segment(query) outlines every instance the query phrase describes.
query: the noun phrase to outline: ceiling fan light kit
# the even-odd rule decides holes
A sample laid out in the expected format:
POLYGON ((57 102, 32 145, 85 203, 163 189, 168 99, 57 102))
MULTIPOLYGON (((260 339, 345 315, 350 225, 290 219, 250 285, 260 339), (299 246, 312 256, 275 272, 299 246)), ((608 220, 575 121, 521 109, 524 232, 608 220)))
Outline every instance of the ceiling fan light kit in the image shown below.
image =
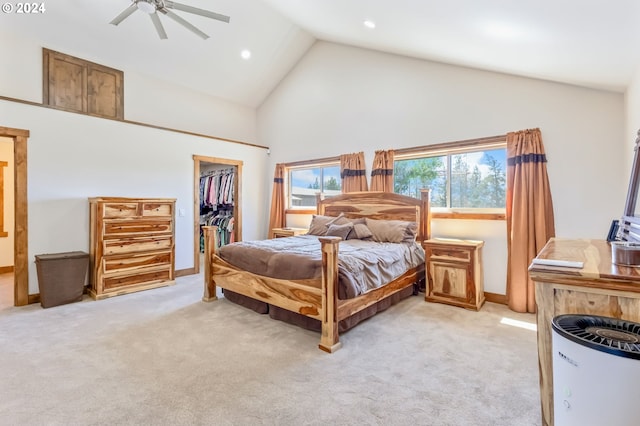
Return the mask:
POLYGON ((165 15, 195 34, 204 39, 210 38, 209 36, 177 14, 171 11, 172 9, 205 17, 227 23, 229 23, 231 17, 206 10, 167 0, 131 0, 132 4, 124 10, 109 23, 115 26, 118 25, 137 10, 139 10, 149 15, 158 35, 162 39, 168 39, 167 35, 157 12, 165 15))
POLYGON ((136 0, 135 3, 138 9, 148 14, 150 14, 155 13, 156 9, 156 6, 149 1, 145 0, 136 0))

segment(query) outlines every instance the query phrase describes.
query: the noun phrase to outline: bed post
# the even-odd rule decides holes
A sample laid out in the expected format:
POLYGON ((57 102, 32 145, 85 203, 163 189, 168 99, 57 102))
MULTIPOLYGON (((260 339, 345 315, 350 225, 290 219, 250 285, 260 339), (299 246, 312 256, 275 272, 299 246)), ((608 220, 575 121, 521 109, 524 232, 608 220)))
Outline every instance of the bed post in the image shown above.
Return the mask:
POLYGON ((341 238, 337 237, 320 237, 322 256, 322 323, 321 338, 319 348, 327 352, 332 353, 339 349, 342 345, 339 341, 337 316, 338 268, 338 251, 341 238))
POLYGON ((206 302, 217 300, 215 283, 212 277, 211 268, 211 259, 215 252, 218 243, 217 239, 217 226, 204 226, 202 227, 204 234, 204 294, 202 300, 206 302))
MULTIPOLYGON (((423 240, 431 239, 431 219, 430 196, 430 189, 421 189, 421 216, 420 220, 423 229, 420 230, 422 235, 423 240)), ((422 241, 419 242, 422 244, 422 241)))

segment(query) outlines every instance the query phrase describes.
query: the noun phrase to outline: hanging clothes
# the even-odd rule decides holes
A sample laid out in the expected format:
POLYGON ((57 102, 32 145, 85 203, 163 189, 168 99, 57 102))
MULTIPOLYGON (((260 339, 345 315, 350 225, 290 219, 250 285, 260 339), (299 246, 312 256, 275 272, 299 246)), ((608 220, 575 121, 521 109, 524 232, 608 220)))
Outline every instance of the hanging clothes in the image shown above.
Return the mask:
POLYGON ((234 205, 234 193, 235 171, 232 169, 225 169, 223 170, 215 171, 207 174, 200 177, 200 204, 203 209, 207 207, 215 209, 219 206, 234 205))
POLYGON ((233 230, 234 218, 233 219, 234 201, 234 195, 235 171, 233 168, 217 170, 201 175, 199 188, 200 194, 200 251, 204 253, 204 235, 202 227, 206 225, 210 226, 214 225, 218 227, 218 237, 219 247, 234 242, 235 238, 233 230))

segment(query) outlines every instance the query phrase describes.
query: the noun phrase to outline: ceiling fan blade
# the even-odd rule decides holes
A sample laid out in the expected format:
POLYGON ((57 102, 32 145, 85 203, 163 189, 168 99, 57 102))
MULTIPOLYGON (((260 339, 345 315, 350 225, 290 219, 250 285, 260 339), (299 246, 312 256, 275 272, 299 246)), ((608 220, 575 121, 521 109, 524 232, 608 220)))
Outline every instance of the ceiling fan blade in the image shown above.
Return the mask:
POLYGON ((155 27, 157 32, 160 39, 166 39, 168 38, 160 19, 156 12, 149 14, 149 15, 155 27))
POLYGON ((209 36, 185 20, 176 14, 165 8, 157 9, 161 12, 197 35, 206 40, 209 36))
POLYGON ((129 16, 138 9, 137 8, 137 7, 135 3, 134 3, 127 8, 112 20, 110 23, 111 24, 116 26, 129 16))
POLYGON ((165 7, 174 9, 198 15, 218 20, 224 22, 229 23, 231 17, 202 9, 167 0, 164 1, 165 7))

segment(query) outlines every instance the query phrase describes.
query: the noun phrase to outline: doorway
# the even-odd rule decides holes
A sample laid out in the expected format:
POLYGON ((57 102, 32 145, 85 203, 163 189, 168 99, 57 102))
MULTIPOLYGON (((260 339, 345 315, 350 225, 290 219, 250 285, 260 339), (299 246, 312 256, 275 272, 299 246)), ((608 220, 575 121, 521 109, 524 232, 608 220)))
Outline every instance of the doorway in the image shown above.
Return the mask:
POLYGON ((0 126, 0 137, 5 137, 11 139, 13 143, 14 182, 13 186, 14 198, 14 223, 13 229, 14 235, 13 306, 23 306, 37 301, 35 296, 33 300, 29 300, 28 259, 28 238, 27 227, 28 223, 27 180, 27 142, 29 135, 29 130, 10 128, 0 126))
POLYGON ((207 166, 214 165, 224 168, 234 168, 234 182, 233 195, 234 205, 233 209, 234 225, 234 239, 239 242, 242 238, 241 201, 242 161, 219 158, 194 155, 194 221, 194 273, 197 274, 200 272, 201 243, 200 245, 200 209, 201 205, 200 188, 200 184, 201 170, 205 169, 207 166))

